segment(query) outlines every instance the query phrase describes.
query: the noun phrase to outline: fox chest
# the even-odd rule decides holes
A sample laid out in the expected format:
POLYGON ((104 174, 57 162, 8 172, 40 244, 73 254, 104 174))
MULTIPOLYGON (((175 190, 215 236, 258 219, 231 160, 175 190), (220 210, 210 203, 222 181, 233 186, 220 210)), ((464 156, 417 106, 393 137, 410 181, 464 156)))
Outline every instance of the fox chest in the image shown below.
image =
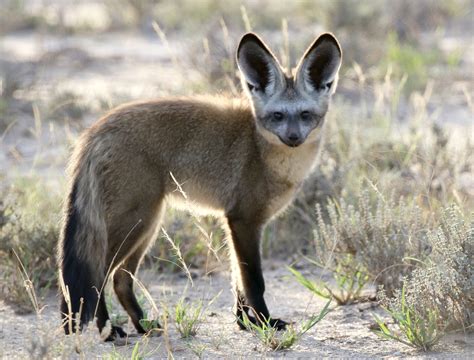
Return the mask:
POLYGON ((309 175, 314 167, 316 155, 312 150, 307 152, 303 152, 297 156, 281 156, 274 159, 271 163, 271 167, 268 172, 268 186, 269 194, 266 206, 266 214, 268 218, 273 217, 281 212, 291 203, 306 177, 309 175))

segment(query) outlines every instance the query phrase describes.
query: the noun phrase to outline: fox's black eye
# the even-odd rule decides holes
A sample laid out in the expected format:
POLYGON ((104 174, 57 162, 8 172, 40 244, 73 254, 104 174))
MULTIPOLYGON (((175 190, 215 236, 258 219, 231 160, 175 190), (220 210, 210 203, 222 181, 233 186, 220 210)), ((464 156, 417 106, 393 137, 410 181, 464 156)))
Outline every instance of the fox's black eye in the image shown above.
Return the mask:
POLYGON ((321 85, 319 89, 320 90, 326 91, 330 89, 333 83, 333 81, 326 83, 321 85))
POLYGON ((273 120, 276 121, 281 121, 284 117, 283 113, 281 112, 274 112, 273 115, 273 120))
POLYGON ((300 116, 302 120, 309 120, 311 119, 311 115, 309 111, 304 111, 300 113, 300 116))

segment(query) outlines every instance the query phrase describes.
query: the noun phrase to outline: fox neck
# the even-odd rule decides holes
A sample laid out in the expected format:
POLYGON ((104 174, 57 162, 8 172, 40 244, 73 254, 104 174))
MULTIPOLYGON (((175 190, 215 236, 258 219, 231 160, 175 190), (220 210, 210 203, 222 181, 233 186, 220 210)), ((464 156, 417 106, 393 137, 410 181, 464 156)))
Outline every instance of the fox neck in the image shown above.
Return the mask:
POLYGON ((284 182, 293 187, 298 187, 313 170, 318 154, 322 137, 319 133, 314 140, 293 148, 282 144, 275 144, 269 142, 260 135, 257 142, 260 151, 260 155, 268 173, 269 177, 278 181, 284 182))

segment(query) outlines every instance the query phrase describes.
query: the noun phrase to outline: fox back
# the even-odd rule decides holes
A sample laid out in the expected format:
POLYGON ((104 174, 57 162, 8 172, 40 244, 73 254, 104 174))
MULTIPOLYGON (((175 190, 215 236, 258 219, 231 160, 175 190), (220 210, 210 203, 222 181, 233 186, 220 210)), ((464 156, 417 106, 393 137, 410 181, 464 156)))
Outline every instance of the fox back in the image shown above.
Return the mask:
MULTIPOLYGON (((144 316, 131 290, 133 283, 128 273, 117 271, 122 269, 133 274, 155 234, 165 203, 188 206, 225 218, 231 250, 237 299, 237 316, 244 303, 255 312, 255 319, 269 316, 263 297, 263 280, 260 267, 259 238, 263 226, 292 200, 296 191, 313 167, 322 134, 322 128, 331 96, 335 90, 342 54, 336 39, 331 34, 323 34, 308 48, 293 74, 286 74, 270 51, 255 34, 247 34, 242 39, 237 50, 237 59, 246 98, 230 99, 221 97, 169 98, 129 104, 116 108, 97 122, 81 136, 70 163, 71 181, 59 251, 60 265, 64 283, 70 291, 64 295, 62 307, 63 317, 72 329, 70 313, 75 314, 80 306, 80 298, 87 302, 79 322, 84 325, 95 315, 101 332, 106 327, 108 316, 102 294, 95 298, 91 288, 100 288, 114 269, 114 286, 120 301, 126 309, 139 332, 143 332, 139 320, 144 316)), ((104 338, 112 339, 124 332, 111 326, 104 338)))

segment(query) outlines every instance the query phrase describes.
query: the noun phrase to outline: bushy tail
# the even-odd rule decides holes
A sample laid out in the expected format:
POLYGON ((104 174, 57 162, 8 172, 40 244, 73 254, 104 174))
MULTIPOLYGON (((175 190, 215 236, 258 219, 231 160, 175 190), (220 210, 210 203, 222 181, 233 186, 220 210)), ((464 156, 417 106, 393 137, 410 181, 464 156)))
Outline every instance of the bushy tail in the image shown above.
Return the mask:
POLYGON ((61 303, 60 308, 64 329, 67 334, 80 330, 94 317, 101 290, 105 277, 104 265, 107 239, 102 227, 100 219, 91 219, 91 212, 97 214, 100 210, 100 204, 94 203, 98 201, 98 188, 90 185, 95 179, 85 178, 74 181, 65 209, 65 216, 59 246, 59 263, 61 280, 61 303), (87 186, 79 186, 81 181, 87 181, 87 186), (75 321, 79 319, 79 324, 75 321), (81 194, 77 193, 80 189, 81 194))

